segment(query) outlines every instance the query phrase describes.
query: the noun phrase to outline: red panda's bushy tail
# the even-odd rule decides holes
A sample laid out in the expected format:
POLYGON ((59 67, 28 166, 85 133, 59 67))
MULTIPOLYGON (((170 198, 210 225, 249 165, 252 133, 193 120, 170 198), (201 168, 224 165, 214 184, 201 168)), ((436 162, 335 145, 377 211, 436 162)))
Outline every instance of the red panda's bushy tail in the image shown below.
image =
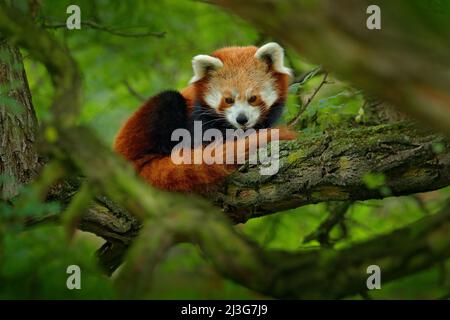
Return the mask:
POLYGON ((217 164, 174 164, 170 156, 160 157, 153 157, 147 162, 141 166, 139 173, 146 181, 159 188, 168 190, 185 192, 188 191, 198 191, 212 185, 218 184, 226 177, 235 170, 235 166, 231 165, 217 164))
POLYGON ((175 91, 166 91, 150 99, 129 118, 116 137, 113 149, 133 164, 138 174, 151 184, 162 189, 178 191, 192 191, 211 184, 216 184, 234 170, 235 166, 220 164, 173 164, 170 154, 172 148, 170 137, 173 131, 178 128, 182 128, 186 126, 188 114, 188 108, 186 100, 181 94, 175 91))

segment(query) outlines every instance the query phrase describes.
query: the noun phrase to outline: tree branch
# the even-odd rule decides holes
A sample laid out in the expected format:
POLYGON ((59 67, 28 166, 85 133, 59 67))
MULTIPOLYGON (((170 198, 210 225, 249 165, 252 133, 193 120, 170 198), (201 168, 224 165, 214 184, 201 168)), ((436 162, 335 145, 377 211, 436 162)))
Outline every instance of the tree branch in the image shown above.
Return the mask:
MULTIPOLYGON (((137 38, 148 37, 153 37, 162 38, 166 35, 166 31, 158 32, 151 31, 147 32, 135 33, 130 33, 122 31, 121 32, 119 28, 115 28, 101 25, 94 21, 84 20, 80 22, 81 25, 92 29, 101 31, 109 33, 116 36, 125 37, 137 38)), ((67 28, 66 22, 43 22, 42 27, 49 29, 54 29, 67 28)))
POLYGON ((345 201, 340 202, 329 202, 327 207, 328 207, 329 214, 325 220, 321 222, 319 226, 316 230, 309 234, 304 237, 303 243, 305 243, 316 240, 323 246, 329 247, 331 244, 330 237, 330 233, 335 226, 343 222, 346 213, 351 205, 351 202, 345 201))
POLYGON ((123 83, 126 87, 129 93, 137 99, 141 103, 146 101, 147 99, 145 96, 138 92, 132 87, 128 80, 124 79, 126 80, 123 80, 123 83))
MULTIPOLYGON (((271 176, 263 176, 259 174, 260 166, 245 165, 232 175, 220 186, 204 193, 204 197, 214 202, 235 223, 243 223, 253 218, 310 204, 331 201, 348 201, 365 200, 420 193, 438 189, 450 185, 450 143, 441 136, 418 128, 416 124, 409 122, 398 123, 338 131, 300 138, 296 141, 281 143, 280 148, 280 168, 278 174, 271 176), (364 182, 364 177, 369 173, 384 174, 386 185, 373 189, 369 188, 364 182), (443 151, 436 153, 436 145, 440 145, 443 151), (383 187, 388 187, 390 193, 386 194, 383 187)), ((51 200, 66 200, 72 196, 79 185, 79 181, 67 181, 53 189, 50 195, 51 200)), ((108 202, 108 197, 97 198, 97 206, 105 206, 115 214, 125 216, 129 214, 118 206, 108 202)))
POLYGON ((300 137, 297 141, 280 144, 280 170, 275 176, 260 176, 258 166, 246 166, 231 176, 221 189, 210 192, 206 195, 223 209, 236 222, 244 222, 252 218, 271 213, 294 208, 304 205, 328 201, 353 201, 411 194, 438 189, 450 185, 450 144, 443 137, 426 131, 409 122, 335 131, 317 135, 300 137), (364 176, 369 173, 383 174, 386 178, 386 185, 390 191, 388 195, 381 188, 371 189, 364 184, 364 176), (435 153, 436 144, 444 148, 441 153, 435 153))

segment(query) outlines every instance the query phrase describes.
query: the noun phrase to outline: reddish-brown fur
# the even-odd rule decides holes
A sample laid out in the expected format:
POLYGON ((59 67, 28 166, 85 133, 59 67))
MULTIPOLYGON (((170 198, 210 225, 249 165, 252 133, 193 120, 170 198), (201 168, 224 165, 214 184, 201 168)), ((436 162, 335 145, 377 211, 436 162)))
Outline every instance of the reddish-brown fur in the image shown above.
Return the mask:
MULTIPOLYGON (((153 185, 159 188, 177 191, 192 191, 202 189, 208 186, 217 184, 236 169, 237 165, 213 164, 174 164, 169 156, 165 156, 154 154, 145 154, 145 150, 151 149, 159 141, 151 140, 151 128, 149 124, 149 119, 155 119, 158 115, 153 113, 153 100, 149 100, 129 118, 118 134, 114 144, 114 150, 132 163, 140 176, 153 185)), ((247 47, 243 48, 224 48, 213 53, 214 56, 222 60, 225 67, 217 72, 225 72, 230 69, 235 71, 238 75, 237 83, 245 87, 250 85, 252 80, 247 74, 253 70, 265 68, 267 73, 267 64, 254 58, 257 47, 247 47)), ((194 102, 202 99, 209 80, 208 76, 191 85, 181 91, 182 96, 187 100, 188 112, 191 112, 194 102)), ((272 75, 276 80, 276 89, 281 99, 286 98, 289 77, 285 74, 277 73, 272 71, 272 75)), ((290 140, 295 138, 296 134, 286 128, 280 128, 279 140, 290 140)), ((236 149, 236 142, 226 142, 234 144, 236 149)), ((249 137, 253 139, 258 137, 249 137)))

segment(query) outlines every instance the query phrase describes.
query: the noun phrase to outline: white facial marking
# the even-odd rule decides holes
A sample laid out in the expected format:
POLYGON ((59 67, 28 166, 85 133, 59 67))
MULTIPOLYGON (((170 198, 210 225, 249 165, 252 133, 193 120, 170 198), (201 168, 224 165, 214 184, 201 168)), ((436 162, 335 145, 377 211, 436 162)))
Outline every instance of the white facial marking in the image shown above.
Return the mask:
POLYGON ((217 110, 221 102, 222 96, 221 91, 216 88, 209 88, 204 98, 205 102, 211 107, 217 110))
POLYGON ((245 94, 245 98, 248 99, 252 96, 252 88, 248 88, 250 89, 247 89, 245 94))
POLYGON ((273 65, 273 69, 278 72, 286 74, 292 77, 292 70, 284 66, 284 51, 282 47, 278 44, 274 42, 265 44, 256 51, 255 56, 258 59, 263 59, 268 56, 271 60, 273 65))
POLYGON ((192 83, 197 81, 203 78, 209 70, 216 70, 223 67, 223 64, 221 60, 217 58, 207 55, 198 55, 193 58, 192 63, 194 74, 193 78, 191 79, 189 83, 192 83))
POLYGON ((273 85, 271 82, 267 82, 262 89, 260 93, 261 98, 269 108, 271 106, 277 101, 278 97, 278 94, 273 85))
POLYGON ((245 102, 237 102, 232 106, 225 110, 225 115, 227 119, 234 127, 243 129, 251 128, 256 125, 259 119, 261 112, 259 107, 252 106, 245 102), (247 117, 248 120, 246 124, 242 125, 238 123, 236 119, 239 115, 243 115, 247 117))

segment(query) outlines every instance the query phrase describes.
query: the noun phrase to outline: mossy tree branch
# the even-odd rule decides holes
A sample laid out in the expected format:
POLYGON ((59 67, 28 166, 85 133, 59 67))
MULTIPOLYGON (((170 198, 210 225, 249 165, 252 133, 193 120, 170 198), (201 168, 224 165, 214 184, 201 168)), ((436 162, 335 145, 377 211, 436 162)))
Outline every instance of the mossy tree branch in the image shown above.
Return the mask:
MULTIPOLYGON (((274 297, 304 298, 336 298, 358 292, 365 288, 366 269, 369 264, 377 264, 382 268, 385 282, 423 269, 450 256, 450 218, 447 206, 441 214, 427 218, 401 230, 339 251, 325 250, 304 253, 264 250, 237 232, 225 217, 207 201, 194 196, 187 197, 158 190, 149 186, 137 178, 132 168, 116 155, 97 138, 89 128, 75 126, 73 120, 80 108, 80 77, 73 59, 59 47, 58 43, 43 30, 39 30, 18 11, 0 7, 0 30, 26 48, 39 60, 45 64, 54 81, 55 91, 54 110, 59 121, 50 123, 57 133, 56 138, 48 142, 50 155, 72 173, 74 168, 84 174, 92 190, 101 190, 112 200, 149 226, 159 226, 171 236, 154 239, 147 232, 153 228, 144 228, 143 237, 145 241, 156 241, 152 251, 158 254, 149 263, 151 268, 172 242, 188 241, 198 245, 221 273, 227 277, 250 288, 274 297), (33 42, 28 38, 33 33, 33 42)), ((326 154, 327 148, 313 139, 303 145, 300 141, 287 144, 287 148, 298 147, 297 153, 293 153, 291 164, 306 161, 306 157, 326 154)), ((395 153, 389 144, 383 146, 401 160, 416 152, 428 149, 430 141, 423 137, 402 143, 394 142, 398 146, 425 143, 403 153, 395 153)), ((117 233, 108 234, 103 224, 88 220, 86 214, 80 226, 105 237, 118 240, 117 233)), ((120 222, 123 217, 107 218, 110 228, 120 229, 120 222)), ((448 164, 448 154, 444 152, 438 163, 448 164)), ((325 139, 325 145, 331 145, 333 140, 325 136, 320 139, 325 139)), ((346 154, 347 146, 340 146, 341 154, 346 154)), ((322 190, 327 201, 332 195, 322 190)), ((124 232, 126 236, 135 229, 131 228, 124 232)), ((108 201, 96 199, 97 205, 108 201)), ((340 161, 345 165, 351 158, 340 161)), ((443 182, 437 178, 436 186, 443 182)), ((348 144, 353 143, 349 135, 348 144)), ((437 161, 434 155, 430 160, 437 161)), ((109 256, 115 262, 115 256, 109 256)))
POLYGON ((375 198, 404 195, 433 190, 450 185, 450 143, 441 136, 428 132, 409 122, 334 131, 313 136, 301 137, 296 141, 284 143, 280 146, 280 171, 274 176, 260 176, 258 167, 244 167, 229 178, 221 189, 207 195, 212 199, 236 222, 244 222, 251 218, 308 204, 329 201, 365 200, 375 198), (364 178, 369 173, 382 174, 386 178, 384 188, 368 188, 364 182, 364 178))

